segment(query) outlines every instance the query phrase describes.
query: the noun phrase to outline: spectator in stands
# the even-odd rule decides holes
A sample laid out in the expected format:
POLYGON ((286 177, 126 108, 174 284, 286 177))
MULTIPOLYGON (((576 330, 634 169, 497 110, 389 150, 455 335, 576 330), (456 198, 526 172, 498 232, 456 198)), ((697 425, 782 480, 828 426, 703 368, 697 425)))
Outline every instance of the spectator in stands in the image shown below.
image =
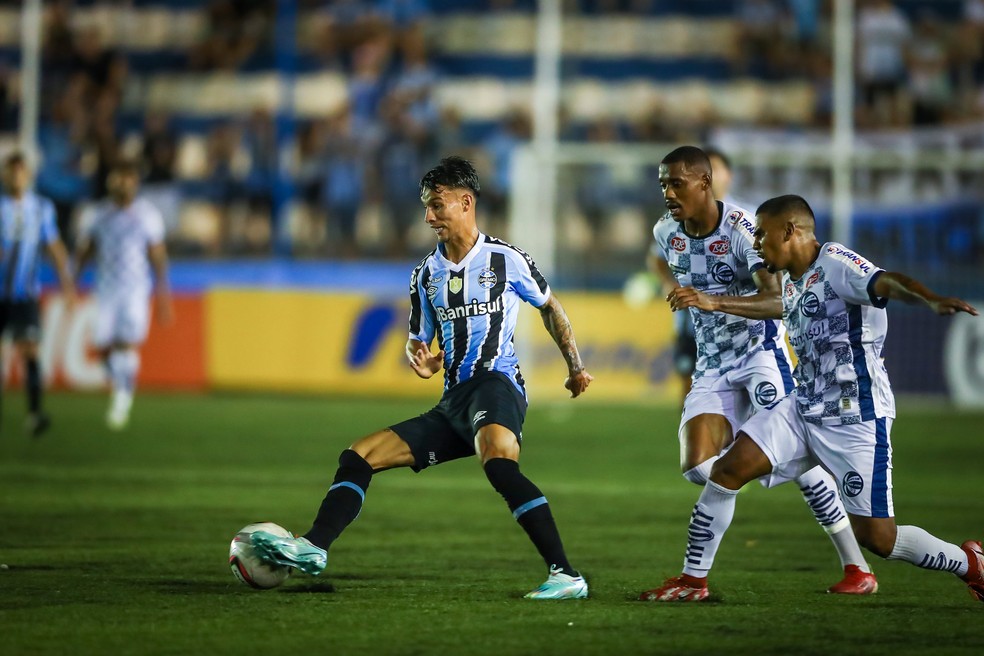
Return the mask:
POLYGON ((741 72, 761 77, 767 76, 770 70, 770 63, 780 59, 775 56, 775 51, 783 45, 783 35, 789 31, 784 29, 784 11, 777 0, 739 0, 736 5, 736 15, 741 46, 738 50, 739 57, 736 61, 741 72))
POLYGON ((939 20, 932 12, 927 10, 921 13, 916 25, 914 38, 908 48, 909 87, 912 99, 912 113, 913 123, 918 126, 937 125, 942 123, 950 108, 955 106, 956 97, 950 75, 950 61, 947 37, 939 20))
POLYGON ((390 253, 396 256, 405 256, 408 252, 407 240, 410 229, 420 221, 421 210, 419 185, 417 181, 420 171, 426 168, 425 162, 431 159, 434 132, 431 124, 418 122, 412 114, 410 98, 406 94, 396 91, 388 96, 381 107, 383 135, 382 142, 377 152, 375 167, 380 188, 382 202, 393 228, 393 238, 390 253))
POLYGON ((150 112, 145 116, 141 157, 141 168, 144 175, 144 183, 142 187, 142 195, 158 208, 161 214, 168 234, 176 228, 180 214, 181 192, 175 181, 175 163, 177 148, 177 138, 170 126, 168 116, 158 112, 150 112))
POLYGON ((353 54, 353 70, 348 82, 348 98, 353 119, 359 127, 377 122, 379 105, 385 93, 386 85, 385 73, 390 62, 390 41, 385 37, 379 36, 357 47, 353 54))
MULTIPOLYGON (((583 166, 577 187, 576 198, 581 212, 589 225, 596 240, 604 237, 606 224, 624 199, 614 178, 612 166, 606 162, 583 166)), ((587 141, 593 145, 613 144, 620 140, 617 127, 613 120, 602 118, 591 123, 587 129, 587 141)))
POLYGON ((372 130, 358 126, 350 109, 346 107, 329 120, 325 151, 324 180, 323 189, 324 203, 328 214, 329 244, 332 253, 347 258, 358 254, 356 239, 358 215, 367 190, 366 175, 370 157, 378 137, 372 130))
POLYGON ((514 109, 503 118, 498 128, 480 145, 489 161, 489 172, 482 172, 484 183, 482 192, 487 211, 486 218, 491 223, 504 221, 511 186, 511 175, 512 157, 516 147, 528 141, 531 136, 531 127, 529 115, 524 110, 514 109))
POLYGON ((190 66, 195 69, 220 69, 233 70, 241 67, 263 46, 271 41, 275 3, 271 0, 215 0, 209 4, 207 11, 207 30, 204 40, 190 53, 190 66))
POLYGON ((905 49, 912 36, 908 18, 889 0, 867 0, 860 9, 857 22, 858 64, 858 75, 869 125, 900 125, 906 123, 903 94, 906 78, 905 49))

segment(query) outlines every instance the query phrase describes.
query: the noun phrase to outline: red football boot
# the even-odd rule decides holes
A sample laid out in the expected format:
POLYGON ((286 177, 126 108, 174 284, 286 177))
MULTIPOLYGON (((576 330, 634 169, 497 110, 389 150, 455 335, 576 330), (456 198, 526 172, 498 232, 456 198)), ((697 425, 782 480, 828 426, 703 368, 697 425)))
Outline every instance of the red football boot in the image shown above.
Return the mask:
POLYGON ((640 601, 682 602, 681 601, 697 602, 705 600, 710 594, 706 584, 706 578, 699 578, 681 574, 680 576, 668 579, 658 588, 643 592, 640 596, 640 601))
POLYGON ((984 552, 980 541, 967 540, 961 546, 968 558, 968 573, 960 578, 967 583, 971 596, 977 600, 984 602, 984 552))
POLYGON ((827 593, 857 595, 867 595, 876 593, 878 589, 878 583, 876 578, 873 573, 868 573, 864 572, 856 565, 848 565, 844 567, 845 575, 842 580, 828 589, 827 593))

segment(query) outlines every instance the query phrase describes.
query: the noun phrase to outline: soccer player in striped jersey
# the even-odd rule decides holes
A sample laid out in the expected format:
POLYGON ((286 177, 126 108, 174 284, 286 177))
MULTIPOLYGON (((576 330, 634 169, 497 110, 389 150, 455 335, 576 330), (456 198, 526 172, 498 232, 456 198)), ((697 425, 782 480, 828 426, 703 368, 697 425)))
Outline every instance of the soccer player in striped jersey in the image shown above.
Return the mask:
MULTIPOLYGON (((712 167, 707 155, 698 147, 684 146, 669 153, 660 164, 659 178, 669 213, 654 226, 654 238, 678 284, 667 296, 673 310, 690 312, 694 323, 698 352, 692 387, 685 400, 678 436, 681 446, 681 468, 686 479, 703 487, 716 460, 732 443, 739 427, 751 414, 793 391, 793 379, 781 321, 771 318, 781 307, 778 276, 768 271, 753 247, 752 213, 715 198, 712 186, 712 167), (734 308, 743 308, 744 316, 733 315, 734 308)), ((845 594, 871 594, 878 588, 856 540, 830 474, 818 466, 789 478, 774 476, 761 482, 768 487, 795 480, 815 517, 836 548, 845 575, 827 591, 845 594)), ((652 589, 641 594, 642 600, 654 600, 652 589)))
MULTIPOLYGON (((883 270, 855 252, 834 241, 821 245, 816 238, 813 212, 802 197, 790 195, 769 199, 758 208, 753 244, 769 271, 783 271, 781 304, 770 316, 783 318, 789 330, 790 341, 798 357, 796 390, 755 415, 742 426, 733 447, 716 462, 692 514, 683 572, 652 593, 658 601, 698 601, 707 597, 706 579, 722 539, 733 517, 738 489, 755 478, 790 477, 821 464, 837 478, 855 535, 863 546, 883 558, 904 560, 926 569, 951 572, 967 584, 972 596, 984 602, 984 555, 979 541, 967 540, 960 546, 944 541, 915 526, 896 526, 892 495, 892 451, 890 434, 895 412, 894 399, 881 355, 887 329, 886 304, 892 299, 925 306, 938 315, 979 312, 961 299, 941 297, 907 275, 883 270)), ((743 316, 761 316, 749 308, 733 306, 727 310, 743 316)))
POLYGON ((2 177, 4 194, 0 200, 0 231, 2 238, 0 251, 0 335, 9 330, 16 349, 24 363, 28 404, 28 415, 24 426, 30 435, 38 438, 50 425, 50 418, 42 409, 42 378, 38 355, 40 335, 40 262, 43 250, 47 252, 55 267, 65 302, 70 308, 75 302, 75 288, 69 269, 67 251, 59 235, 52 202, 30 190, 31 173, 25 155, 15 152, 7 156, 3 165, 2 177))
POLYGON ((95 291, 97 314, 93 340, 107 367, 111 385, 111 402, 105 419, 111 430, 122 430, 128 424, 140 363, 139 349, 146 338, 150 322, 148 298, 153 288, 158 318, 164 324, 171 322, 173 312, 168 280, 168 260, 164 237, 164 223, 159 211, 148 201, 137 197, 140 180, 139 167, 133 162, 122 160, 113 166, 106 181, 111 202, 100 207, 81 228, 77 248, 77 265, 79 273, 91 258, 97 258, 95 291))
POLYGON ((477 226, 475 212, 481 185, 471 163, 459 157, 447 157, 426 174, 419 185, 425 220, 434 231, 439 245, 414 270, 410 278, 410 320, 406 356, 416 375, 426 380, 444 369, 444 392, 438 405, 424 414, 367 435, 341 453, 338 470, 310 530, 301 538, 279 538, 263 531, 252 534, 252 543, 264 559, 317 575, 324 569, 331 544, 360 512, 372 475, 387 469, 410 466, 414 471, 463 457, 478 456, 488 480, 500 494, 545 561, 549 571, 546 582, 525 596, 534 599, 567 599, 588 597, 588 587, 583 577, 569 563, 545 495, 521 472, 518 464, 527 399, 512 341, 521 300, 538 307, 545 326, 558 346, 569 370, 564 384, 574 398, 585 392, 592 380, 580 358, 570 320, 529 255, 502 240, 483 234, 477 226), (436 337, 438 348, 432 352, 430 345, 436 337))

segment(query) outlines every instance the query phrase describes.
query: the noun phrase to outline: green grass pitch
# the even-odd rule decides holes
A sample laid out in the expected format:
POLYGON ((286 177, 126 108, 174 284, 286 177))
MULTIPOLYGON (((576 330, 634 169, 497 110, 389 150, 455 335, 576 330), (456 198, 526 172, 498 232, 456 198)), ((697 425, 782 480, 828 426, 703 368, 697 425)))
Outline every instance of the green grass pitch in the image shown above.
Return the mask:
MULTIPOLYGON (((239 527, 254 521, 272 520, 298 533, 307 529, 333 474, 338 453, 358 436, 425 410, 428 402, 224 395, 146 395, 138 396, 130 432, 115 435, 102 427, 103 396, 54 394, 48 401, 55 423, 51 433, 35 443, 20 432, 23 396, 4 398, 5 417, 0 439, 0 563, 0 649, 2 654, 673 654, 984 654, 984 610, 952 576, 872 559, 882 590, 870 598, 843 598, 823 593, 840 576, 835 552, 792 485, 768 491, 753 485, 739 496, 736 517, 712 573, 712 603, 660 606, 633 601, 639 592, 679 572, 690 510, 700 491, 677 474, 677 412, 671 408, 612 407, 577 401, 553 405, 533 403, 526 426, 522 469, 543 489, 552 506, 573 563, 589 578, 592 599, 575 602, 530 602, 521 596, 545 578, 545 568, 474 460, 457 461, 424 472, 392 471, 375 477, 362 514, 334 546, 324 576, 294 575, 281 589, 254 592, 234 579, 227 566, 228 542, 239 527)), ((984 537, 984 504, 980 490, 984 445, 980 415, 904 407, 894 429, 896 509, 901 523, 914 523, 952 542, 984 537)))

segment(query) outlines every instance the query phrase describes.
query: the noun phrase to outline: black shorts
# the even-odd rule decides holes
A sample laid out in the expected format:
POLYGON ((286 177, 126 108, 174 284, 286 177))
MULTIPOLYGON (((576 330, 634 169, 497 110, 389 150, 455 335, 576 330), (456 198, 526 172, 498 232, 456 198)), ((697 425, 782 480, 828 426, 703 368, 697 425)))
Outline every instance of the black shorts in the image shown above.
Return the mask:
POLYGON ((481 374, 454 387, 444 394, 437 406, 415 418, 390 426, 393 431, 410 446, 415 460, 414 471, 420 471, 426 467, 476 454, 475 435, 480 428, 489 424, 499 424, 511 430, 522 444, 522 429, 527 407, 526 399, 504 374, 491 372, 481 374))
POLYGON ((38 300, 24 300, 22 301, 0 301, 0 337, 4 332, 9 331, 14 341, 31 341, 36 342, 40 340, 40 312, 38 300))

